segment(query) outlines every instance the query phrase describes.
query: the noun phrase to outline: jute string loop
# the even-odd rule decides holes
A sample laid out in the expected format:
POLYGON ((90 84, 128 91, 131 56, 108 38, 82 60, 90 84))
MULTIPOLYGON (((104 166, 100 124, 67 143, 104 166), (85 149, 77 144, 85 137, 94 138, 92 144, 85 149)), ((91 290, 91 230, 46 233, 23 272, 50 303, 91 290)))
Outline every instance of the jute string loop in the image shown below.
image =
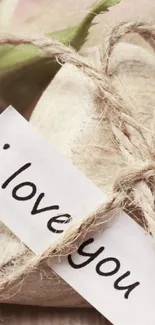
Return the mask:
POLYGON ((106 39, 104 48, 104 52, 102 52, 103 67, 104 67, 106 74, 108 74, 108 71, 109 61, 114 48, 121 39, 126 35, 130 33, 135 33, 141 36, 142 37, 154 47, 155 43, 154 44, 155 34, 155 26, 150 24, 139 21, 137 22, 130 22, 124 23, 124 22, 112 29, 106 39))
POLYGON ((106 203, 105 203, 94 212, 83 220, 79 218, 79 222, 72 225, 65 235, 60 237, 59 243, 50 247, 42 256, 35 256, 24 266, 22 271, 18 272, 11 277, 0 280, 0 291, 2 292, 7 286, 19 281, 40 264, 40 262, 50 257, 57 255, 61 256, 76 249, 76 240, 79 238, 84 238, 87 232, 97 229, 100 224, 104 225, 119 209, 129 207, 133 204, 138 210, 141 224, 155 237, 155 208, 154 201, 155 179, 155 146, 155 133, 148 130, 135 119, 134 112, 134 104, 129 105, 118 94, 116 90, 111 84, 110 76, 108 74, 108 69, 112 52, 115 46, 126 33, 137 33, 153 45, 155 37, 155 26, 140 22, 136 23, 124 23, 116 27, 112 30, 105 43, 105 54, 101 50, 102 70, 95 69, 92 65, 87 63, 86 59, 80 56, 74 49, 64 46, 57 41, 45 38, 38 39, 34 38, 22 38, 11 36, 0 35, 0 45, 5 44, 10 44, 16 46, 23 44, 31 44, 37 47, 42 51, 46 52, 47 55, 55 57, 58 62, 62 65, 67 62, 72 64, 81 70, 90 78, 92 79, 96 86, 96 92, 95 94, 97 102, 104 112, 104 117, 107 121, 112 133, 113 140, 124 162, 126 167, 122 172, 120 177, 115 181, 112 195, 106 203))

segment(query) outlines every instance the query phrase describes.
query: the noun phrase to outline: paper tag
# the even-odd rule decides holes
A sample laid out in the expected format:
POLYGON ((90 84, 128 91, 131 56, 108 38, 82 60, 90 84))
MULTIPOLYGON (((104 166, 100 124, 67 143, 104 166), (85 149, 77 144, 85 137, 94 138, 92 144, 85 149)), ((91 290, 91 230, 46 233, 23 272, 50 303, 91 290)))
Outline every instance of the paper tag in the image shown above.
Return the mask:
MULTIPOLYGON (((13 108, 9 108, 0 117, 0 159, 1 163, 0 174, 0 219, 27 245, 36 253, 40 253, 57 241, 70 225, 87 215, 105 200, 105 195, 66 159, 48 144, 13 108)), ((58 274, 115 325, 154 325, 155 321, 154 311, 155 295, 155 245, 153 239, 146 234, 144 230, 123 212, 119 215, 115 216, 114 221, 110 227, 103 232, 101 231, 94 236, 89 235, 80 246, 77 252, 56 262, 52 261, 48 263, 58 274)))
POLYGON ((53 261, 49 262, 49 266, 93 306, 111 322, 115 325, 155 325, 154 307, 155 301, 155 245, 153 239, 145 234, 144 230, 133 221, 129 216, 122 212, 122 214, 114 217, 115 222, 108 229, 93 236, 89 236, 81 245, 79 251, 58 261, 54 265, 53 261))
POLYGON ((11 106, 0 115, 0 218, 18 237, 22 241, 36 253, 41 254, 50 246, 57 241, 72 224, 77 222, 85 217, 92 211, 98 207, 105 198, 105 196, 91 181, 87 179, 83 172, 79 171, 70 161, 65 158, 35 131, 35 129, 15 110, 11 106))

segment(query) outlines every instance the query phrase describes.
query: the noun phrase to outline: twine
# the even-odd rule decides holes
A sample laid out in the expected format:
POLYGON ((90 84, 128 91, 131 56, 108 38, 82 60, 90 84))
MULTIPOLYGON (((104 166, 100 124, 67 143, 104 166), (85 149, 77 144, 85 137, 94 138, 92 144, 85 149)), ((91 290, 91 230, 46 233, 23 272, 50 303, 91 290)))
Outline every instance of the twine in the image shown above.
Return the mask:
POLYGON ((112 197, 89 216, 86 216, 84 220, 72 225, 66 233, 60 237, 59 243, 50 247, 42 256, 37 256, 31 257, 23 267, 23 269, 0 281, 0 292, 3 293, 8 286, 18 283, 37 267, 39 266, 40 262, 45 261, 50 257, 57 256, 61 256, 75 250, 76 248, 76 240, 84 238, 87 232, 101 228, 101 224, 104 226, 111 216, 116 214, 121 209, 125 209, 130 215, 130 209, 133 205, 138 212, 138 220, 147 231, 155 238, 155 206, 154 202, 155 180, 155 133, 143 127, 135 118, 135 109, 134 105, 129 107, 125 101, 118 95, 114 87, 112 87, 110 77, 108 73, 109 62, 114 48, 124 35, 128 33, 137 33, 153 46, 155 38, 155 26, 140 22, 136 23, 130 22, 121 24, 113 29, 108 36, 105 43, 105 52, 101 51, 102 69, 98 71, 82 57, 72 48, 63 45, 57 41, 45 38, 35 39, 37 38, 22 38, 11 36, 0 36, 0 45, 5 44, 10 44, 16 46, 23 44, 30 44, 35 46, 45 53, 50 57, 55 57, 59 64, 69 63, 74 65, 85 73, 88 77, 92 79, 96 86, 96 97, 97 103, 101 108, 112 132, 114 142, 117 147, 122 158, 126 165, 126 170, 119 176, 114 185, 112 197))

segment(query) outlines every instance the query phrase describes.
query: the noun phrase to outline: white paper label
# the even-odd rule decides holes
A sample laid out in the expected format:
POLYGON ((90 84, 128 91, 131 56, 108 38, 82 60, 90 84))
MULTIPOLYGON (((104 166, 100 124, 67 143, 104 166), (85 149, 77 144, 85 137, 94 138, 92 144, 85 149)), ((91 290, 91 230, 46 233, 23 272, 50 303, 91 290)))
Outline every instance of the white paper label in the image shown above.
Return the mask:
POLYGON ((0 115, 0 218, 18 237, 22 241, 36 253, 41 254, 55 242, 58 241, 60 236, 69 228, 72 223, 84 218, 100 204, 104 201, 105 196, 91 181, 68 160, 64 157, 36 132, 34 128, 15 110, 10 107, 0 115))
MULTIPOLYGON (((35 132, 31 125, 22 118, 13 108, 9 108, 0 117, 0 159, 1 163, 0 174, 0 219, 31 249, 36 253, 41 253, 52 244, 56 242, 71 224, 84 217, 105 200, 105 195, 89 180, 68 161, 63 157, 35 132)), ((101 231, 94 236, 89 234, 75 253, 56 261, 50 261, 49 265, 68 283, 115 325, 155 325, 154 311, 155 297, 155 245, 153 239, 146 234, 144 230, 123 212, 119 215, 115 216, 114 221, 110 227, 103 232, 101 231)))
POLYGON ((133 221, 129 216, 122 212, 122 214, 115 217, 115 221, 110 228, 93 236, 89 236, 84 242, 79 251, 65 258, 57 260, 55 264, 51 261, 49 264, 53 270, 69 284, 102 314, 115 325, 155 325, 155 319, 154 309, 155 299, 155 245, 153 239, 145 234, 144 230, 133 221))

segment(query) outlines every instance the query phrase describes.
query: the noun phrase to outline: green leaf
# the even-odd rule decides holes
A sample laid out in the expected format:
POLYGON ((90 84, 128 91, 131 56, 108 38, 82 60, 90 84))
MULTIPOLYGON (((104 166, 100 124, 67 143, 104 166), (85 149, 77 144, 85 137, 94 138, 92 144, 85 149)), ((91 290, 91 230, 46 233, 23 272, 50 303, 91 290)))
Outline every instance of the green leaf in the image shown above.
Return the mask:
POLYGON ((79 24, 74 26, 70 28, 65 29, 48 34, 51 37, 53 37, 61 42, 66 45, 70 45, 74 48, 79 51, 83 45, 86 41, 89 34, 90 27, 94 25, 93 21, 96 17, 98 15, 107 12, 109 8, 119 3, 121 1, 119 0, 101 0, 95 4, 84 18, 79 24))
MULTIPOLYGON (((56 61, 55 58, 50 57, 44 52, 32 45, 19 45, 13 46, 8 44, 0 46, 0 109, 11 104, 17 109, 24 114, 31 111, 42 92, 46 88, 48 84, 54 77, 61 67, 56 61)), ((96 16, 107 11, 109 7, 119 3, 119 0, 101 0, 93 6, 93 7, 90 11, 78 25, 50 34, 51 36, 56 38, 66 45, 70 45, 78 51, 86 41, 90 27, 93 25, 93 21, 96 16)))

